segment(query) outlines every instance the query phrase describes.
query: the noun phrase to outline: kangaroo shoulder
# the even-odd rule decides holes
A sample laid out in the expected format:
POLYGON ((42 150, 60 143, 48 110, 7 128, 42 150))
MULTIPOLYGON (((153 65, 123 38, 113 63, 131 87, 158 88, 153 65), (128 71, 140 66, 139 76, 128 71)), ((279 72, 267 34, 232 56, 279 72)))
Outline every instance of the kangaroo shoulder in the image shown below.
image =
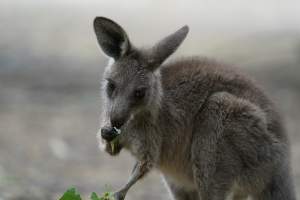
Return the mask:
POLYGON ((210 78, 206 76, 211 76, 214 72, 217 64, 215 61, 207 59, 208 58, 192 57, 187 57, 189 58, 184 58, 174 61, 168 63, 164 65, 161 69, 162 82, 165 87, 167 88, 172 87, 176 87, 176 85, 182 85, 186 83, 191 83, 192 85, 193 81, 198 81, 203 80, 204 77, 208 78, 210 78))

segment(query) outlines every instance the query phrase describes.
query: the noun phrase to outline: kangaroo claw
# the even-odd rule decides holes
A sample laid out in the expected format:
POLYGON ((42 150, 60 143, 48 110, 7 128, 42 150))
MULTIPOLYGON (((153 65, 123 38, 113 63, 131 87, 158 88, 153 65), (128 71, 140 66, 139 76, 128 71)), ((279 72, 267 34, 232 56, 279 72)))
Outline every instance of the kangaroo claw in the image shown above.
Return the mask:
POLYGON ((127 192, 125 191, 118 191, 113 194, 114 200, 124 200, 127 192))

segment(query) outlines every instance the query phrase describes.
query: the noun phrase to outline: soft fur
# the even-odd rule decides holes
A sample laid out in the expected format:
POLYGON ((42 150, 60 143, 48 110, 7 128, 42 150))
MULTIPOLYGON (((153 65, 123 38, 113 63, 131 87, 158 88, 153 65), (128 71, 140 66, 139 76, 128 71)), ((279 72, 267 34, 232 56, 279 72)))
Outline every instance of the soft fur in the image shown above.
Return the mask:
MULTIPOLYGON (((104 74, 102 94, 103 100, 103 110, 101 126, 112 125, 112 119, 122 119, 122 132, 117 150, 121 151, 123 147, 131 152, 137 160, 147 161, 150 167, 158 169, 162 174, 175 200, 223 200, 227 197, 237 200, 249 197, 260 200, 294 200, 295 196, 290 171, 289 143, 279 115, 272 103, 255 83, 232 67, 220 64, 209 59, 196 57, 184 58, 173 62, 163 63, 178 47, 187 35, 188 27, 186 26, 157 43, 154 47, 146 49, 138 49, 132 45, 124 30, 114 22, 106 18, 98 17, 94 23, 97 38, 101 47, 106 54, 114 59, 114 63, 107 67, 104 74), (141 86, 146 87, 145 97, 137 105, 131 95, 135 88, 141 86), (107 79, 115 81, 117 85, 111 98, 107 94, 107 79)), ((107 152, 114 155, 106 141, 100 138, 107 152)))

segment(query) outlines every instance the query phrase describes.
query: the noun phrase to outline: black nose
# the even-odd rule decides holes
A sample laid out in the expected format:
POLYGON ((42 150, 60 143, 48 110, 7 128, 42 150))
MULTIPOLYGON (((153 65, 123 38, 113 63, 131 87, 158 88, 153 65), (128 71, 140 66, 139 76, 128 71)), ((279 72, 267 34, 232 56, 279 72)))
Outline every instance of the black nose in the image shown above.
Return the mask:
POLYGON ((112 120, 111 118, 111 123, 112 127, 117 127, 115 128, 120 129, 123 124, 124 124, 124 120, 120 118, 113 118, 112 120))
POLYGON ((113 127, 104 127, 102 128, 101 129, 101 137, 104 139, 108 142, 112 141, 118 134, 116 131, 113 127))

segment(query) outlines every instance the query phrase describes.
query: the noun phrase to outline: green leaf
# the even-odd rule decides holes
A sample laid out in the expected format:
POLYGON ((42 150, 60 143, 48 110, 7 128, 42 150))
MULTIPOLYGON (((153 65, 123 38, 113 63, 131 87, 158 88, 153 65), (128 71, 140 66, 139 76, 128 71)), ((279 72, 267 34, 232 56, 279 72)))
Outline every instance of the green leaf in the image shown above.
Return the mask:
POLYGON ((75 188, 71 188, 67 190, 59 200, 82 200, 79 194, 78 195, 75 188))
MULTIPOLYGON (((79 194, 77 193, 75 188, 71 188, 67 190, 59 200, 82 200, 79 194)), ((90 197, 91 200, 114 200, 113 193, 111 192, 104 192, 100 198, 95 192, 93 192, 90 197)))
POLYGON ((104 192, 106 193, 102 194, 101 200, 114 200, 113 193, 109 192, 104 192))
POLYGON ((90 198, 92 199, 90 200, 101 200, 97 195, 95 192, 93 192, 90 198))

